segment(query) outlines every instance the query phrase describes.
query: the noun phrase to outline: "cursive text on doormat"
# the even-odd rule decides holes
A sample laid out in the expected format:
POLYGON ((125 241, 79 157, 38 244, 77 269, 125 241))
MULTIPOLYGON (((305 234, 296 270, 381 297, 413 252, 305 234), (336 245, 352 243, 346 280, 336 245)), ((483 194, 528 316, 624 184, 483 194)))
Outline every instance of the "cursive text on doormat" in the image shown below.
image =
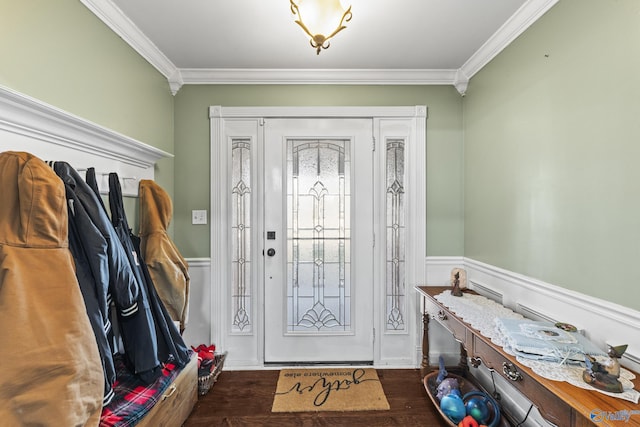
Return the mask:
POLYGON ((291 412, 328 410, 351 411, 384 409, 388 410, 389 406, 374 368, 337 369, 293 369, 281 371, 274 399, 273 412, 291 412))

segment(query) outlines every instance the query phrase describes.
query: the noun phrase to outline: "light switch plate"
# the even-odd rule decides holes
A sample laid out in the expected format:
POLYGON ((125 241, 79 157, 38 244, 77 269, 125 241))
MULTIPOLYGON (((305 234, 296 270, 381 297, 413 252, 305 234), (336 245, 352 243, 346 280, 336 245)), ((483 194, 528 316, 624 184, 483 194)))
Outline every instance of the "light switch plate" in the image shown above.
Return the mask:
POLYGON ((192 224, 207 224, 207 210, 192 210, 192 224))

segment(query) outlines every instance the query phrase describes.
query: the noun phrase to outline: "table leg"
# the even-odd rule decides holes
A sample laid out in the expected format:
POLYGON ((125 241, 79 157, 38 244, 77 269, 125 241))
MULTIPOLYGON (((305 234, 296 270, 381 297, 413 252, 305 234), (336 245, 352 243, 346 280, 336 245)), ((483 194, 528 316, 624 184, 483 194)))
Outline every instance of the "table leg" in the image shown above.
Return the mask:
POLYGON ((460 360, 458 366, 462 371, 464 376, 469 372, 468 359, 468 355, 467 351, 465 347, 461 342, 460 345, 460 360))
POLYGON ((429 324, 430 320, 429 315, 426 311, 423 314, 423 326, 422 349, 422 359, 420 369, 421 377, 423 378, 434 369, 429 363, 429 324))

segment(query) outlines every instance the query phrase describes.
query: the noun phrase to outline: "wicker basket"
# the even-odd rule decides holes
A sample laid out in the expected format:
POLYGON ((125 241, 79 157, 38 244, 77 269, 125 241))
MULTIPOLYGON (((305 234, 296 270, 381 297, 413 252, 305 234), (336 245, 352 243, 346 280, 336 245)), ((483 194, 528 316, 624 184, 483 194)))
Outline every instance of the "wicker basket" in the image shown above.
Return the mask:
MULTIPOLYGON (((448 426, 457 427, 457 425, 440 409, 440 402, 436 395, 437 393, 437 387, 436 380, 438 373, 437 371, 428 374, 424 377, 423 382, 425 389, 435 408, 448 426)), ((477 384, 469 377, 463 377, 449 372, 448 377, 457 379, 460 386, 460 390, 463 395, 471 391, 484 391, 481 386, 477 384)), ((501 416, 497 425, 499 427, 511 427, 511 425, 505 416, 501 416)), ((491 407, 492 417, 494 413, 493 407, 491 407)))
POLYGON ((217 380, 223 368, 224 362, 228 353, 226 352, 222 353, 216 353, 214 356, 214 367, 213 371, 206 375, 202 376, 198 376, 198 394, 201 396, 206 395, 211 388, 217 380))

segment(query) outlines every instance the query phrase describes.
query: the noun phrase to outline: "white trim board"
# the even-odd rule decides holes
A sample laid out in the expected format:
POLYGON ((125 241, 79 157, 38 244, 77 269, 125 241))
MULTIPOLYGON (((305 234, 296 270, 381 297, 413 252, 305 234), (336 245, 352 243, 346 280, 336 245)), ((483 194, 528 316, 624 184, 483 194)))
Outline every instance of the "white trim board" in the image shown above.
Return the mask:
POLYGON ((123 196, 137 196, 139 179, 154 179, 154 165, 159 159, 173 155, 101 126, 11 89, 0 86, 0 151, 28 151, 44 160, 65 161, 72 165, 79 172, 89 167, 95 167, 101 192, 106 193, 108 185, 108 173, 116 172, 121 180, 123 196))
POLYGON ((449 275, 452 268, 461 267, 467 271, 467 284, 469 288, 474 289, 492 299, 499 299, 502 304, 529 317, 545 318, 570 323, 581 329, 589 339, 605 351, 607 344, 615 345, 628 344, 627 352, 620 362, 636 372, 640 371, 640 343, 637 339, 640 331, 640 312, 617 304, 570 290, 468 258, 460 257, 426 257, 426 265, 428 284, 440 286, 449 284, 449 275))
POLYGON ((373 117, 380 118, 393 118, 414 117, 427 120, 428 114, 428 110, 426 106, 422 105, 416 106, 280 106, 236 107, 214 106, 209 106, 209 117, 213 119, 226 118, 253 118, 257 117, 264 118, 316 118, 320 117, 325 118, 369 118, 373 117))

